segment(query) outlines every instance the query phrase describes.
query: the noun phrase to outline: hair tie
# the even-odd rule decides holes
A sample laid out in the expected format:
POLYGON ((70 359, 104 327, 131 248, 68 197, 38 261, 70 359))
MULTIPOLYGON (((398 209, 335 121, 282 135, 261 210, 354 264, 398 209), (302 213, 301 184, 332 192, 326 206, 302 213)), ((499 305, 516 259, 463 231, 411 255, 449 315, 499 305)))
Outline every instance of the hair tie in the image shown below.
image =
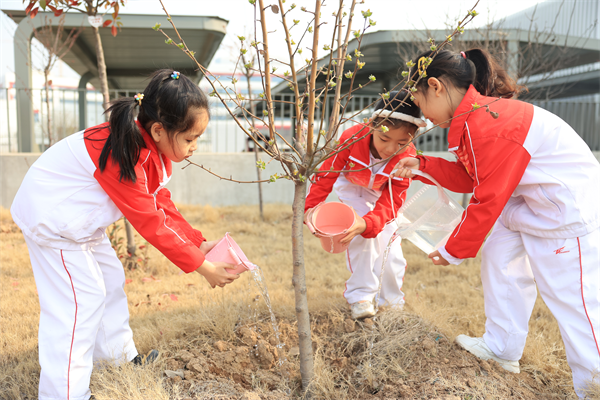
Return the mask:
POLYGON ((464 51, 461 51, 460 53, 464 59, 467 59, 466 55, 464 51))
POLYGON ((172 71, 174 72, 170 75, 171 78, 176 80, 179 79, 180 75, 180 72, 176 71, 172 71))
POLYGON ((139 106, 143 105, 142 104, 142 101, 144 97, 144 94, 142 93, 138 93, 134 96, 135 102, 136 100, 139 106))

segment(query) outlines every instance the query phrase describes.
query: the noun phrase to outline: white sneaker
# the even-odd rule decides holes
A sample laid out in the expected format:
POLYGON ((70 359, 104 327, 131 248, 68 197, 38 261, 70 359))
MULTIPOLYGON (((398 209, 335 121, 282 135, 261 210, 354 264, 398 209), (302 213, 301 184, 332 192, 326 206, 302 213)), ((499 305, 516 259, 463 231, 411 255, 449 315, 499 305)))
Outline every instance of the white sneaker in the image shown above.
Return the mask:
POLYGON ((351 304, 351 315, 352 319, 360 319, 368 317, 371 317, 375 315, 375 309, 372 301, 364 301, 351 304))
POLYGON ((475 338, 460 334, 456 337, 455 342, 463 348, 483 360, 492 359, 499 363, 505 370, 515 373, 520 373, 519 362, 501 359, 495 355, 485 342, 483 338, 475 338))

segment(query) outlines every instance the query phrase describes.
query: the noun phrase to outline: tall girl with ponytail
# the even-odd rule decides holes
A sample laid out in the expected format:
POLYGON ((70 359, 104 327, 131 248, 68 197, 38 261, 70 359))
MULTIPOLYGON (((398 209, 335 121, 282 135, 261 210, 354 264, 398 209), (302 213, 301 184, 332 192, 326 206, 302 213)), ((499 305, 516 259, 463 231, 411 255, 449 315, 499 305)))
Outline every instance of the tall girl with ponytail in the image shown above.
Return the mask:
POLYGON ((600 360, 600 165, 586 144, 568 124, 548 111, 515 99, 520 89, 485 50, 475 49, 459 53, 443 50, 436 54, 427 51, 416 59, 421 61, 410 73, 423 76, 421 67, 433 57, 424 77, 415 85, 414 102, 433 123, 449 129, 448 136, 449 149, 458 159, 454 162, 427 156, 399 160, 398 176, 425 180, 412 174, 409 169, 421 169, 451 191, 474 194, 460 222, 445 246, 429 255, 435 265, 460 264, 463 259, 475 257, 483 244, 481 272, 486 316, 485 332, 480 339, 461 335, 455 339, 460 345, 480 358, 497 360, 506 370, 518 373, 528 331, 528 323, 537 295, 536 287, 558 322, 566 350, 567 360, 572 370, 574 386, 579 396, 583 396, 588 382, 599 377, 600 360))
POLYGON ((106 112, 111 114, 108 122, 71 135, 48 149, 29 169, 11 207, 12 218, 22 230, 28 247, 40 302, 39 347, 40 374, 39 399, 90 399, 89 383, 94 361, 107 360, 140 362, 143 357, 137 353, 130 327, 123 266, 117 257, 105 233, 106 228, 124 215, 139 233, 185 273, 196 271, 203 275, 212 287, 223 286, 238 277, 226 271, 232 265, 207 261, 204 256, 217 242, 209 242, 185 221, 170 199, 170 192, 164 187, 171 177, 171 162, 179 162, 192 155, 209 121, 209 108, 206 95, 188 78, 176 71, 160 70, 154 73, 146 89, 132 98, 122 98, 111 102, 106 112))

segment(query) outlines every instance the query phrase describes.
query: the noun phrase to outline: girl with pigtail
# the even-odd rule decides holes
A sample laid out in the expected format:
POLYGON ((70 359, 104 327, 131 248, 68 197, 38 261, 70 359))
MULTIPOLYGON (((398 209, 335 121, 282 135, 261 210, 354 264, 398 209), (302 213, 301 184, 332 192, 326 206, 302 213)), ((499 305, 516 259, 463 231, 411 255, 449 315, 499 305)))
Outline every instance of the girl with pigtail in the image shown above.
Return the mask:
POLYGON ((528 331, 528 323, 537 295, 536 287, 558 322, 577 394, 583 398, 587 384, 598 376, 600 369, 600 196, 600 165, 586 144, 569 125, 548 111, 515 99, 520 89, 486 50, 475 49, 457 54, 446 50, 421 53, 409 76, 422 76, 414 93, 414 102, 431 122, 448 129, 449 151, 457 156, 455 163, 427 155, 403 160, 398 163, 398 176, 428 181, 411 173, 410 169, 419 169, 429 174, 451 191, 474 194, 460 222, 445 245, 429 255, 435 265, 460 264, 464 258, 474 258, 483 244, 481 272, 486 316, 485 333, 479 339, 460 334, 456 339, 459 345, 482 359, 494 359, 508 371, 518 373, 528 331))
POLYGON ((124 270, 105 233, 106 227, 125 216, 143 237, 186 273, 196 271, 203 275, 213 288, 233 282, 238 277, 225 269, 235 267, 225 263, 210 263, 204 256, 217 242, 207 242, 201 232, 191 227, 176 209, 165 186, 171 177, 171 162, 181 162, 197 150, 197 140, 204 132, 209 121, 209 107, 206 95, 188 78, 176 71, 159 69, 152 76, 146 89, 133 98, 125 97, 111 102, 106 112, 110 114, 108 122, 69 136, 47 150, 29 169, 11 207, 12 217, 23 232, 29 251, 41 307, 39 331, 39 359, 41 367, 38 399, 90 399, 89 383, 94 361, 101 360, 130 361, 139 364, 157 356, 156 349, 144 357, 137 352, 129 322, 124 270))

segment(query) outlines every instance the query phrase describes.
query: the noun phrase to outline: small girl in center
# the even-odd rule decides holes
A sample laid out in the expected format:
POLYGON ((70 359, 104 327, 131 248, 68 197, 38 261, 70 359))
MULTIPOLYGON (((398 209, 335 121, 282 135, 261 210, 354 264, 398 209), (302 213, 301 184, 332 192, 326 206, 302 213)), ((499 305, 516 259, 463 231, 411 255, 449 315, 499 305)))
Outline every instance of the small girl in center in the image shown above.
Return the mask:
MULTIPOLYGON (((392 222, 395 214, 404 202, 411 179, 388 178, 398 160, 407 157, 415 157, 416 151, 411 141, 419 127, 427 125, 420 117, 420 109, 409 100, 401 101, 406 95, 398 92, 390 92, 390 100, 379 100, 368 124, 359 124, 343 132, 335 154, 325 161, 318 172, 314 174, 305 203, 305 215, 312 208, 323 202, 334 188, 340 201, 352 207, 356 214, 356 222, 347 232, 341 243, 349 245, 346 254, 347 267, 353 275, 347 280, 344 296, 350 305, 352 318, 359 319, 375 315, 374 299, 377 293, 384 252, 396 228, 392 222), (388 185, 390 181, 392 186, 392 199, 388 185)), ((403 307, 404 302, 402 287, 406 265, 399 239, 392 244, 383 275, 379 305, 403 307)))

